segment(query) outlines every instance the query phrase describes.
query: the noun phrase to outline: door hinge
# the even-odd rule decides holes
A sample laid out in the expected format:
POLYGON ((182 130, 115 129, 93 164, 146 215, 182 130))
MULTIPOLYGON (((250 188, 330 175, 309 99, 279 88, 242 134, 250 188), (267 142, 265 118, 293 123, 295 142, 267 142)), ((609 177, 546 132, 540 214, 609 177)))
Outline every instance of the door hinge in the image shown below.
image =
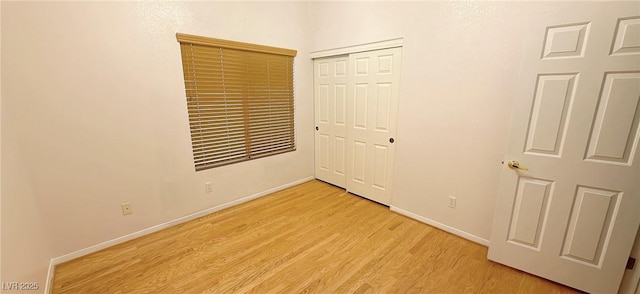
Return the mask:
POLYGON ((636 259, 632 257, 629 257, 628 261, 627 262, 626 269, 633 270, 636 262, 636 259))

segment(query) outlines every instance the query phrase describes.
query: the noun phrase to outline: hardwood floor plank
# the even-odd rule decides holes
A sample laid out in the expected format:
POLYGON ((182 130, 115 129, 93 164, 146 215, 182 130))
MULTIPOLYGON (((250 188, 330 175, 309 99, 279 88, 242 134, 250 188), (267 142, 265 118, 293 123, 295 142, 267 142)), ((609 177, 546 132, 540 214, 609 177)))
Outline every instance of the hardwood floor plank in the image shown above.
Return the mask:
POLYGON ((510 293, 578 293, 572 289, 486 260, 487 248, 392 212, 386 207, 347 193, 343 190, 319 181, 311 181, 306 183, 139 238, 106 249, 56 266, 52 293, 510 293))

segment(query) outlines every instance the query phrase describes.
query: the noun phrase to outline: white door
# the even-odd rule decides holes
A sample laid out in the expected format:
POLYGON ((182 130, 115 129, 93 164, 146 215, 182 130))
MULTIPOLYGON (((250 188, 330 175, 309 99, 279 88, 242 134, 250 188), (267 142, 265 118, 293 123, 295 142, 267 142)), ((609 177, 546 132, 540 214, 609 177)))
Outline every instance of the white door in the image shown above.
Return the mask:
POLYGON ((521 82, 513 118, 494 219, 488 258, 493 260, 584 291, 595 293, 616 293, 640 222, 640 157, 638 152, 640 109, 640 17, 631 15, 638 13, 636 3, 629 2, 571 19, 566 19, 530 30, 532 43, 528 44, 520 75, 521 82), (519 162, 520 169, 507 166, 511 159, 519 162))
POLYGON ((345 188, 346 160, 345 154, 346 150, 346 107, 348 72, 348 56, 342 56, 314 60, 314 81, 315 113, 315 177, 338 186, 345 188))
POLYGON ((346 190, 353 193, 386 205, 391 204, 391 188, 394 164, 396 120, 399 91, 400 68, 402 49, 398 48, 387 49, 351 54, 349 58, 349 81, 347 111, 347 175, 346 190))

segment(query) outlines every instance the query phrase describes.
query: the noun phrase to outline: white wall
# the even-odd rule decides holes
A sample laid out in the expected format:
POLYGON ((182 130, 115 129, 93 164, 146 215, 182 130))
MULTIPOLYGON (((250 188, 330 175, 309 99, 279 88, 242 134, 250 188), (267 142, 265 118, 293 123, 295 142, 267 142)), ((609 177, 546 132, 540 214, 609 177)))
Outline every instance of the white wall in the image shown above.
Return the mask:
MULTIPOLYGON (((1 242, 2 250, 1 260, 2 264, 2 282, 38 282, 43 288, 51 253, 49 249, 50 239, 44 224, 53 220, 45 220, 47 208, 34 192, 30 182, 29 171, 25 168, 26 154, 21 150, 22 146, 18 141, 18 128, 12 120, 16 117, 12 113, 6 110, 12 109, 11 101, 3 93, 2 106, 2 163, 1 167, 2 171, 2 212, 1 216, 2 234, 1 242)), ((6 80, 3 85, 7 84, 6 80)))
MULTIPOLYGON (((0 223, 1 225, 2 213, 2 200, 1 202, 2 196, 2 178, 1 174, 2 166, 2 159, 1 161, 2 155, 2 126, 2 114, 1 116, 2 100, 1 98, 2 96, 0 92, 0 223)), ((2 232, 2 227, 0 224, 0 263, 2 259, 2 244, 1 240, 2 232)), ((2 49, 1 42, 1 25, 0 28, 0 57, 1 55, 1 47, 2 49)), ((2 268, 0 265, 0 281, 4 281, 2 278, 2 268)), ((1 10, 2 6, 0 3, 0 24, 1 22, 1 14, 2 16, 1 10)), ((0 89, 2 89, 2 82, 0 77, 0 89)), ((0 59, 0 69, 2 64, 1 59, 2 61, 1 56, 0 59)))
POLYGON ((311 52, 401 37, 404 42, 399 113, 393 206, 486 240, 489 239, 501 165, 507 139, 513 102, 517 94, 519 65, 528 27, 535 23, 545 24, 555 14, 560 14, 567 20, 579 10, 596 13, 614 3, 576 2, 495 2, 490 1, 414 2, 310 2, 311 36, 311 52), (447 207, 449 195, 457 197, 457 209, 447 207))
POLYGON ((489 238, 500 165, 506 141, 521 51, 528 25, 551 13, 568 13, 586 6, 606 8, 611 3, 435 2, 367 2, 253 3, 200 2, 124 3, 40 2, 24 3, 4 1, 0 3, 2 32, 1 169, 2 281, 44 281, 49 259, 306 177, 313 174, 313 120, 310 52, 400 37, 405 39, 394 199, 392 205, 485 239, 489 238), (296 115, 298 151, 197 173, 193 171, 184 90, 176 31, 295 49, 299 51, 296 61, 296 115), (134 214, 123 218, 120 211, 121 202, 132 201, 134 214), (446 208, 448 194, 459 198, 456 210, 446 208), (204 193, 203 182, 214 182, 214 195, 204 193))
POLYGON ((313 131, 313 120, 311 78, 312 69, 307 50, 306 3, 140 2, 2 2, 2 184, 2 265, 3 281, 38 281, 43 286, 49 259, 81 249, 196 212, 308 177, 313 175, 313 131), (195 34, 299 50, 295 68, 297 151, 196 173, 193 167, 179 45, 175 37, 176 32, 195 34), (122 217, 120 203, 132 202, 134 215, 122 217), (204 194, 204 184, 207 180, 213 182, 213 194, 204 194))

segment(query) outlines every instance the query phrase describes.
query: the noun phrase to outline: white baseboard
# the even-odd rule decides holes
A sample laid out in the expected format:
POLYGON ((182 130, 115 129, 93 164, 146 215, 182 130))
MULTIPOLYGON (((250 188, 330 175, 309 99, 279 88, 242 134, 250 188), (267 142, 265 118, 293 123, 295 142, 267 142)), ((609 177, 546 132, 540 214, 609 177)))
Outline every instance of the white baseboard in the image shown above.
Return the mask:
POLYGON ((391 210, 400 214, 419 221, 427 224, 447 232, 479 244, 488 247, 491 241, 485 239, 452 227, 446 225, 438 222, 416 214, 399 208, 392 205, 390 208, 391 210))
POLYGON ((215 212, 241 204, 284 189, 309 181, 314 179, 314 177, 308 177, 245 197, 204 210, 173 220, 150 227, 133 233, 76 251, 57 257, 51 259, 44 293, 50 293, 55 266, 62 263, 87 255, 112 246, 122 243, 165 229, 215 212))
POLYGON ((44 293, 48 294, 51 293, 51 289, 53 281, 53 278, 55 266, 52 259, 51 261, 50 259, 47 276, 45 284, 44 293))

